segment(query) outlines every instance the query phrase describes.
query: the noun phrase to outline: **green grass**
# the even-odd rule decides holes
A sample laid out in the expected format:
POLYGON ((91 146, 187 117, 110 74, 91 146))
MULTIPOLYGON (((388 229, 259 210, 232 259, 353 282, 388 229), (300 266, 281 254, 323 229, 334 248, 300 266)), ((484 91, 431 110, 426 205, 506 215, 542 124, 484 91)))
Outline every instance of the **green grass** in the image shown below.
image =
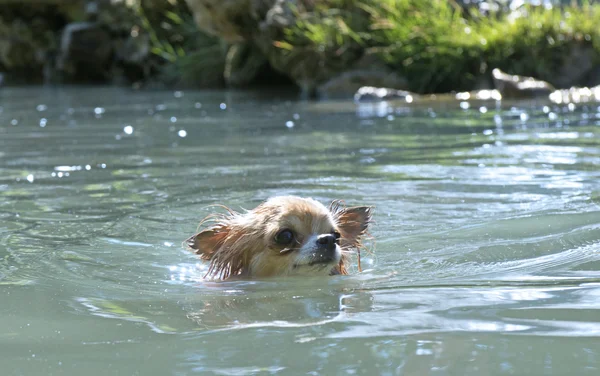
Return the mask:
POLYGON ((523 9, 525 16, 513 18, 503 15, 482 16, 474 11, 467 12, 453 1, 429 0, 328 0, 310 12, 298 13, 298 20, 275 45, 280 48, 282 54, 301 55, 309 53, 322 59, 326 65, 330 59, 344 60, 344 55, 358 51, 375 54, 385 64, 408 79, 410 90, 418 92, 442 92, 471 89, 479 78, 488 76, 494 67, 515 74, 529 75, 552 81, 574 46, 593 47, 596 63, 600 61, 600 5, 584 3, 580 6, 548 9, 530 6, 523 9))
MULTIPOLYGON (((301 86, 313 90, 315 83, 321 83, 348 69, 365 55, 370 55, 408 81, 408 90, 424 93, 472 90, 480 80, 489 81, 491 71, 497 67, 509 73, 536 77, 554 84, 560 82, 561 70, 575 72, 583 66, 576 60, 569 60, 579 52, 591 53, 594 65, 600 65, 600 4, 579 0, 579 4, 550 9, 530 6, 520 9, 525 14, 520 17, 504 13, 484 16, 471 9, 467 10, 451 0, 300 0, 285 3, 293 7, 296 20, 270 43, 248 43, 247 47, 266 57, 274 70, 290 77, 301 86)), ((134 0, 120 7, 112 5, 101 20, 116 35, 138 32, 148 34, 152 57, 143 62, 159 81, 185 86, 206 87, 223 86, 225 82, 224 73, 234 59, 228 59, 228 44, 198 30, 185 0, 134 0)), ((11 0, 13 5, 0 14, 0 71, 25 72, 22 76, 42 76, 43 59, 38 58, 49 51, 57 51, 62 23, 77 21, 83 16, 67 8, 53 6, 29 8, 11 0), (23 19, 33 19, 28 25, 23 19), (31 70, 37 74, 24 74, 31 70)), ((586 82, 572 82, 579 86, 586 82)))
POLYGON ((137 16, 139 25, 143 31, 149 34, 151 53, 161 60, 159 71, 159 80, 163 82, 181 87, 215 87, 224 85, 223 73, 225 68, 225 61, 226 49, 223 43, 216 37, 208 35, 198 30, 184 0, 175 0, 167 2, 152 0, 137 0, 132 7, 134 12, 137 16))

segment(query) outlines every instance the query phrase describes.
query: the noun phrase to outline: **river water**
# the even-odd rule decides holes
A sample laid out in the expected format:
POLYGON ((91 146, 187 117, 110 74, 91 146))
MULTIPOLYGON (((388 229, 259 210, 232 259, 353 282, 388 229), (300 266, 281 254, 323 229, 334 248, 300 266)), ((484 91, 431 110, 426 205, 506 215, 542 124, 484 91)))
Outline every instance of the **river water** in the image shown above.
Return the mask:
POLYGON ((269 374, 298 375, 599 375, 600 369, 600 104, 557 105, 550 103, 443 102, 418 105, 303 102, 281 93, 164 91, 138 92, 114 88, 5 88, 0 91, 0 367, 2 375, 179 375, 196 374, 239 375, 269 374), (374 205, 372 253, 362 257, 363 272, 341 277, 269 279, 216 283, 202 280, 206 267, 180 245, 193 232, 212 204, 224 204, 236 209, 253 207, 268 197, 282 193, 313 197, 325 203, 343 198, 348 205, 374 205))

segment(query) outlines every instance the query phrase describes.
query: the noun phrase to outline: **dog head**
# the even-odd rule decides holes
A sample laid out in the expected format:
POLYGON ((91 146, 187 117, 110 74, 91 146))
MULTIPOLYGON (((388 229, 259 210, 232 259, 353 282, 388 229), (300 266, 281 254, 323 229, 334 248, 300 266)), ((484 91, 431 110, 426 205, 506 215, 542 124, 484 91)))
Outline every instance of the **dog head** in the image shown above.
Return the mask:
POLYGON ((347 274, 346 263, 350 253, 360 251, 361 239, 365 233, 371 220, 371 209, 367 207, 358 207, 344 208, 339 201, 334 201, 328 208, 313 199, 290 196, 281 196, 269 199, 254 209, 245 213, 239 213, 229 210, 227 214, 210 216, 202 222, 211 221, 212 225, 186 240, 185 244, 210 263, 208 274, 223 279, 237 275, 252 277, 264 277, 290 275, 314 275, 347 274))

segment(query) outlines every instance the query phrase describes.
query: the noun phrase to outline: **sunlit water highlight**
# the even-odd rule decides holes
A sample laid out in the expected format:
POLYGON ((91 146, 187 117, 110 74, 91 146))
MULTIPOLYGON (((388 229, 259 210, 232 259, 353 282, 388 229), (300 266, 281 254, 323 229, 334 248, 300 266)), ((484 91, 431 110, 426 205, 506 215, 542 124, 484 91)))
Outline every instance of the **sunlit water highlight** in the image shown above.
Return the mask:
POLYGON ((2 375, 59 374, 175 374, 211 373, 226 375, 271 374, 491 375, 502 374, 559 375, 598 375, 600 361, 600 104, 509 103, 464 101, 419 104, 393 103, 363 104, 298 102, 288 98, 266 99, 258 93, 198 92, 133 92, 121 89, 3 89, 0 93, 0 359, 2 375), (373 254, 363 256, 363 272, 346 277, 206 283, 202 278, 207 267, 181 248, 181 241, 192 234, 210 204, 221 203, 236 208, 251 208, 272 194, 310 195, 324 202, 340 198, 351 204, 374 205, 373 254))

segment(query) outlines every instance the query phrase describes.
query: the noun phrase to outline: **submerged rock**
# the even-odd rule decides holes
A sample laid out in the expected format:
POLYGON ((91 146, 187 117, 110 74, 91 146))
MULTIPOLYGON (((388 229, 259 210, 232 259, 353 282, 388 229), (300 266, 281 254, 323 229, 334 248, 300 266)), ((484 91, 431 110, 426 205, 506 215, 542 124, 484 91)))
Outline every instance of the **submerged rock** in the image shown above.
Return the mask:
POLYGON ((418 95, 408 91, 398 90, 390 88, 382 88, 366 86, 361 88, 354 94, 354 101, 357 102, 382 101, 400 100, 404 100, 408 103, 412 103, 416 99, 418 99, 418 95))
POLYGON ((355 97, 362 87, 385 87, 391 90, 403 89, 407 87, 407 80, 393 72, 387 72, 383 70, 357 70, 359 69, 345 72, 338 75, 329 80, 317 88, 317 96, 321 99, 350 98, 355 97))
POLYGON ((468 92, 460 92, 455 95, 455 99, 463 101, 470 100, 482 100, 480 101, 496 100, 497 101, 502 99, 502 96, 498 90, 492 90, 482 89, 484 90, 479 90, 468 92))
POLYGON ((553 86, 547 82, 530 77, 508 74, 496 68, 492 71, 492 75, 495 87, 500 93, 504 99, 522 99, 531 98, 546 97, 556 89, 553 86))
POLYGON ((559 90, 555 91, 549 95, 549 99, 553 102, 558 104, 565 103, 574 103, 591 102, 593 101, 600 102, 600 85, 590 88, 585 87, 583 88, 578 88, 574 87, 569 89, 559 90))

